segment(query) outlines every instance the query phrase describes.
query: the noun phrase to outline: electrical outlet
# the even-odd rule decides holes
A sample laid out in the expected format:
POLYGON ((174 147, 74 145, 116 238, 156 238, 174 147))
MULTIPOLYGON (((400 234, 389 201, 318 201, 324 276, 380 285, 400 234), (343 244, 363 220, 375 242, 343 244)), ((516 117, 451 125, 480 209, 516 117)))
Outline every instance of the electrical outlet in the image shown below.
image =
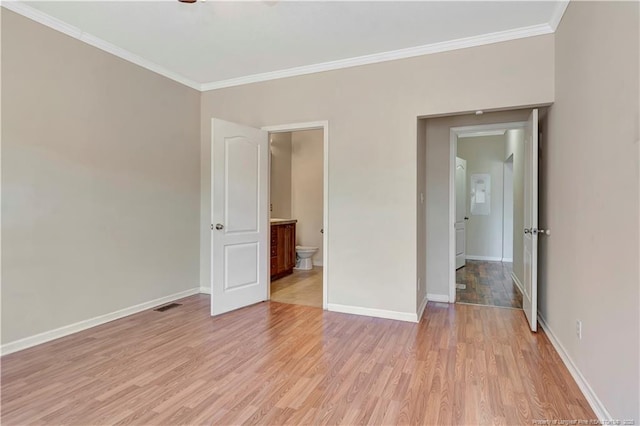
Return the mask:
POLYGON ((582 322, 581 320, 577 320, 576 323, 576 335, 580 341, 582 338, 582 322))
POLYGON ((421 279, 419 276, 418 281, 418 288, 421 289, 422 289, 421 283, 421 279))

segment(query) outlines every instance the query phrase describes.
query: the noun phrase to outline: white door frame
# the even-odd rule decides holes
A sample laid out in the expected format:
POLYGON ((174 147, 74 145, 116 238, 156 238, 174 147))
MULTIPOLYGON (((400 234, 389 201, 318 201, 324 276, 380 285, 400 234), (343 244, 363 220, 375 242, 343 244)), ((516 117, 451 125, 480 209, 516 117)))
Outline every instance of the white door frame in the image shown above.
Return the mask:
MULTIPOLYGON (((329 121, 319 121, 266 126, 261 128, 269 133, 278 133, 322 129, 323 131, 323 301, 322 305, 324 310, 327 310, 328 298, 328 277, 329 257, 328 255, 329 241, 328 237, 329 233, 329 216, 328 212, 329 200, 329 170, 328 166, 329 152, 329 121)), ((270 251, 270 247, 266 247, 268 258, 270 251)), ((270 300, 270 286, 268 286, 268 297, 270 300)), ((270 264, 268 261, 268 267, 270 270, 270 264)))
POLYGON ((492 124, 455 127, 450 128, 449 190, 449 289, 449 303, 455 303, 456 297, 456 290, 455 281, 456 275, 455 271, 456 259, 455 236, 455 177, 457 146, 458 137, 481 136, 486 136, 502 134, 507 130, 523 128, 526 126, 526 122, 509 122, 492 124))
POLYGON ((462 230, 463 234, 463 240, 462 245, 464 248, 460 256, 464 258, 461 266, 458 260, 458 239, 456 235, 455 240, 456 257, 455 264, 456 271, 466 265, 466 233, 467 209, 466 196, 467 164, 466 160, 456 155, 454 177, 454 184, 456 188, 454 191, 455 200, 454 223, 454 235, 458 230, 462 230), (463 194, 458 194, 458 190, 457 186, 459 183, 457 174, 459 166, 459 161, 462 166, 463 164, 464 180, 462 183, 462 190, 463 194), (459 217, 458 205, 459 197, 462 196, 464 207, 464 213, 463 211, 461 217, 459 217))
POLYGON ((503 204, 502 208, 503 214, 502 247, 502 262, 506 262, 513 263, 513 242, 514 238, 513 231, 514 207, 513 174, 513 161, 514 155, 512 152, 503 163, 503 204), (510 211, 511 227, 511 236, 510 240, 511 252, 511 257, 505 257, 505 247, 509 246, 505 244, 506 234, 506 225, 507 211, 510 211), (507 197, 507 170, 511 169, 509 174, 510 178, 509 181, 511 190, 507 197), (506 208, 509 204, 508 210, 506 208), (510 200, 510 203, 506 202, 510 200))

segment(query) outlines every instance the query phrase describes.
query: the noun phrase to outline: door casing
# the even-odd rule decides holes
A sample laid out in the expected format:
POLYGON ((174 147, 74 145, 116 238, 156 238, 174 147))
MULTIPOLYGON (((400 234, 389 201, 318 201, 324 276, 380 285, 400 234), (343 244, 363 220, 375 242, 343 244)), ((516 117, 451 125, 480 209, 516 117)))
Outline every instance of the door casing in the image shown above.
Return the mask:
POLYGON ((456 187, 455 194, 456 200, 455 213, 454 211, 455 216, 454 223, 456 228, 455 232, 462 230, 463 239, 462 244, 463 248, 461 257, 463 262, 459 262, 458 249, 458 238, 455 239, 456 251, 456 270, 466 265, 466 226, 467 214, 466 199, 467 193, 466 188, 467 170, 466 161, 458 156, 456 159, 456 169, 455 171, 456 175, 460 165, 463 165, 464 175, 462 182, 455 182, 456 185, 461 183, 461 188, 456 187), (459 197, 461 197, 464 212, 458 212, 458 205, 459 197))

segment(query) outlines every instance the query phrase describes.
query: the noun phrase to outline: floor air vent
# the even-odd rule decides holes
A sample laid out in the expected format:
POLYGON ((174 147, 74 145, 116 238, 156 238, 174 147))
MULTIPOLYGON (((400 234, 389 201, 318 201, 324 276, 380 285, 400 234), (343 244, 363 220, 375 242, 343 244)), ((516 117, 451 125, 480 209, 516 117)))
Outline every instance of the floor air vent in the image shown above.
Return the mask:
POLYGON ((172 303, 165 305, 158 308, 154 309, 154 311, 163 312, 176 307, 181 306, 181 304, 177 303, 172 303))

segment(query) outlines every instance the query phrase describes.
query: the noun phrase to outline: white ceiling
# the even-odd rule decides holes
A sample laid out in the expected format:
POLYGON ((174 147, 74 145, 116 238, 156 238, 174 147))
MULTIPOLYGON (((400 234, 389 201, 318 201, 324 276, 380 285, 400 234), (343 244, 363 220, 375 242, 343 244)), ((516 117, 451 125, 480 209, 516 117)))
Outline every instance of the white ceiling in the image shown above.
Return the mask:
POLYGON ((200 1, 194 4, 185 4, 175 1, 79 1, 3 2, 4 6, 196 88, 207 89, 368 63, 552 32, 561 18, 567 2, 543 1, 399 2, 294 2, 280 1, 234 2, 200 1))

